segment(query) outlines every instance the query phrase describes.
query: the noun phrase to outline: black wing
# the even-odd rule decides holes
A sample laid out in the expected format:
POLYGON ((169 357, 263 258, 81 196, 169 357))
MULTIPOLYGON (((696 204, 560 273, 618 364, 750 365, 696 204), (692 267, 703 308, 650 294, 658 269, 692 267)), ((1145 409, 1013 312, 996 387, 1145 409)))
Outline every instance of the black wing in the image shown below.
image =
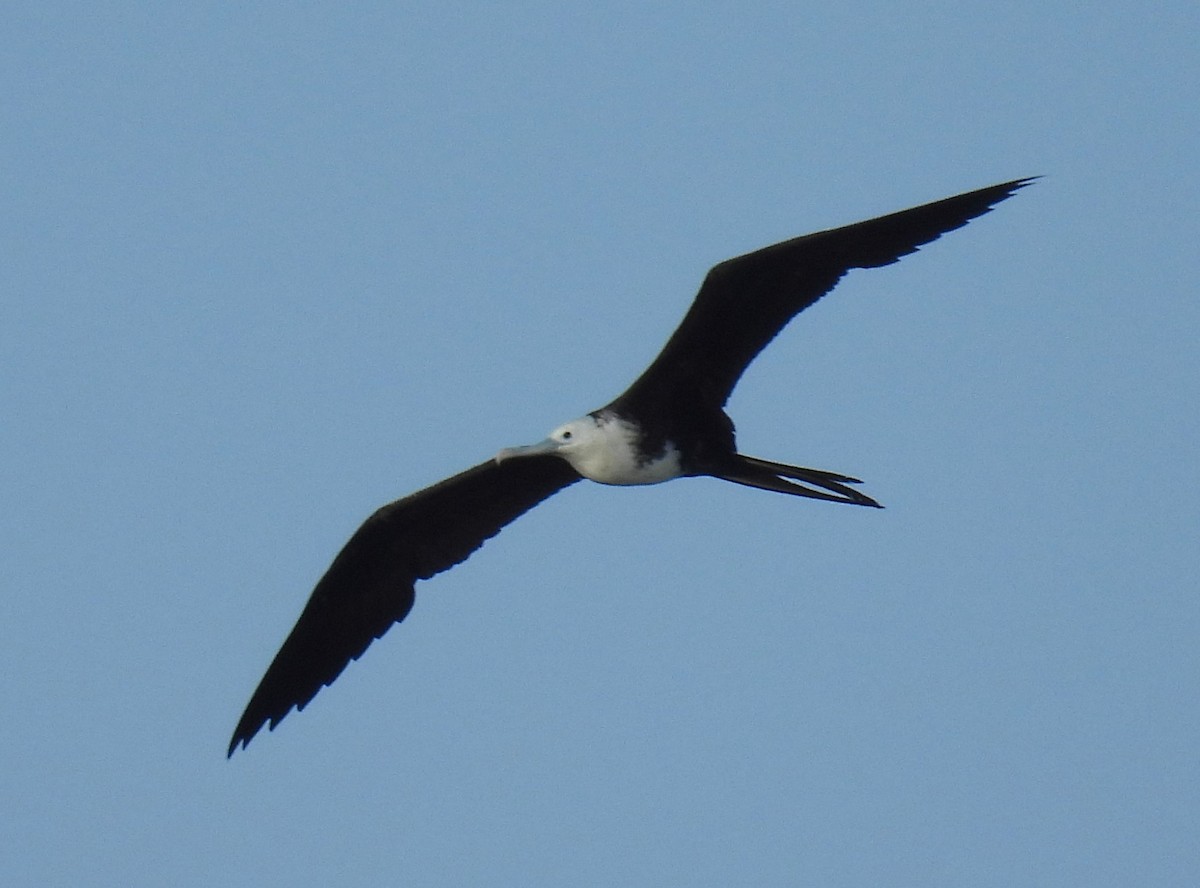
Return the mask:
POLYGON ((461 562, 508 523, 581 477, 566 461, 554 456, 515 459, 499 465, 492 460, 379 509, 351 537, 316 587, 297 622, 254 693, 233 734, 228 755, 241 743, 243 749, 268 720, 273 730, 293 707, 302 710, 323 686, 331 685, 349 662, 361 656, 369 644, 406 616, 414 603, 414 581, 426 579, 461 562))
POLYGON ((630 400, 688 397, 701 399, 707 406, 723 407, 742 373, 762 349, 795 315, 828 293, 849 269, 886 266, 983 214, 1034 179, 1025 179, 1004 183, 855 224, 802 236, 720 263, 710 270, 688 312, 661 352, 621 399, 630 400))

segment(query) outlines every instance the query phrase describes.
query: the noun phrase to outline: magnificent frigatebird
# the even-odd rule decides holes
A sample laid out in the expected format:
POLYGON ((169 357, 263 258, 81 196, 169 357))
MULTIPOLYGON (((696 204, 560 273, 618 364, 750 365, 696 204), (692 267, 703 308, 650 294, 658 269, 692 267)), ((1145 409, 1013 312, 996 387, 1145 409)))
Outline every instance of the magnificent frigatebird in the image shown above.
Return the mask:
POLYGON ((887 266, 982 214, 1032 181, 1022 178, 859 223, 794 238, 718 264, 709 271, 690 309, 659 355, 625 392, 605 407, 557 427, 542 443, 501 450, 493 459, 377 510, 353 535, 325 573, 253 695, 234 732, 227 754, 247 745, 266 722, 272 730, 294 706, 299 711, 413 607, 415 581, 427 579, 463 561, 509 523, 545 499, 582 478, 612 485, 653 484, 685 476, 710 476, 758 488, 828 501, 878 507, 878 502, 846 485, 862 483, 847 475, 766 461, 736 452, 734 424, 722 409, 746 367, 795 315, 829 292, 849 269, 887 266))

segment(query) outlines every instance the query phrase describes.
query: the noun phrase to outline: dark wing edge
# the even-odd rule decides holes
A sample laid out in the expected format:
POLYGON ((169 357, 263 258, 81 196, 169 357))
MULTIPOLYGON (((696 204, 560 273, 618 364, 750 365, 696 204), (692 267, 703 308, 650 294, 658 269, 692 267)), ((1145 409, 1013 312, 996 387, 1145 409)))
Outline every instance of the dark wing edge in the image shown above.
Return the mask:
POLYGON ((625 400, 670 399, 685 391, 713 406, 723 407, 744 370, 793 317, 829 292, 846 272, 854 268, 873 268, 891 264, 985 213, 1039 176, 1006 182, 854 224, 801 236, 719 263, 709 271, 691 307, 658 356, 621 398, 625 400))
POLYGON ((272 731, 293 708, 302 711, 323 686, 331 685, 351 661, 359 658, 373 641, 383 636, 392 625, 404 619, 414 604, 414 581, 427 579, 463 561, 516 518, 581 477, 567 462, 553 455, 504 462, 486 462, 379 509, 350 538, 314 589, 299 618, 260 681, 233 733, 226 757, 231 756, 240 743, 243 749, 267 722, 272 731))

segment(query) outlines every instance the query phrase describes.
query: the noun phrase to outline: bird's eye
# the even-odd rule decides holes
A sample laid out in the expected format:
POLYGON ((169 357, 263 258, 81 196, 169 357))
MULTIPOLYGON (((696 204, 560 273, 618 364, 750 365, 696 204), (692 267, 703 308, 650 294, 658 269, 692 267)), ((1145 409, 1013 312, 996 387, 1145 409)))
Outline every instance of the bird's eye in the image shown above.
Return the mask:
POLYGON ((573 435, 572 431, 567 430, 562 432, 561 435, 562 440, 566 441, 571 439, 573 435))

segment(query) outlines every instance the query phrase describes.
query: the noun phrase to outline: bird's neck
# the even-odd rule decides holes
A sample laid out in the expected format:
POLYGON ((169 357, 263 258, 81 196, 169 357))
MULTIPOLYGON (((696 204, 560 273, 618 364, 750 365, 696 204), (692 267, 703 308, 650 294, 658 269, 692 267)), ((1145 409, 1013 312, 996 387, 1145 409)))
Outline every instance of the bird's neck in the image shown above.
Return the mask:
POLYGON ((660 483, 683 475, 679 451, 670 440, 655 452, 648 452, 644 445, 646 438, 637 424, 609 410, 603 410, 592 415, 595 422, 595 431, 585 446, 567 456, 568 460, 581 475, 599 483, 615 485, 639 485, 660 483))

